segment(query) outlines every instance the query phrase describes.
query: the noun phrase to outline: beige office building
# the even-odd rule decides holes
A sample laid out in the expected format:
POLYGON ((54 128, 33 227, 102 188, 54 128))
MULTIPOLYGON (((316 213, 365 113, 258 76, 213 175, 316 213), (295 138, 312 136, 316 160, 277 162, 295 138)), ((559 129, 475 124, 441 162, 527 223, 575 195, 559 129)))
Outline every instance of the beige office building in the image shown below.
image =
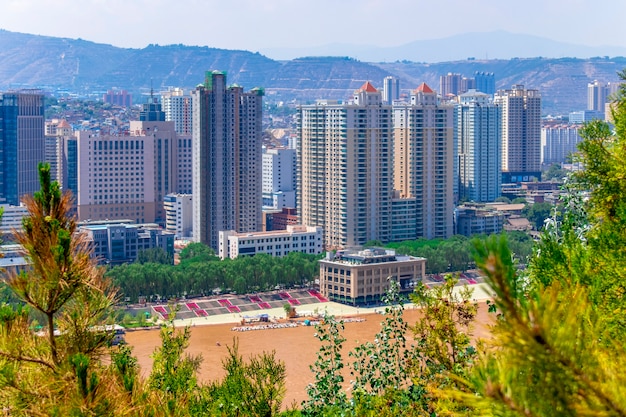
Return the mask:
POLYGON ((130 121, 130 135, 126 136, 95 135, 85 131, 77 132, 78 189, 77 204, 79 221, 102 220, 131 219, 139 223, 156 223, 164 225, 166 217, 163 202, 166 195, 175 191, 177 180, 176 156, 178 143, 172 122, 154 121, 130 121))
POLYGON ((396 254, 395 251, 376 248, 369 248, 364 250, 354 251, 347 250, 327 253, 326 259, 320 260, 320 291, 322 295, 330 300, 353 304, 365 304, 378 301, 388 291, 390 279, 399 282, 401 292, 411 292, 416 283, 423 281, 425 274, 426 259, 396 254))
POLYGON ((428 239, 439 238, 448 238, 454 234, 453 218, 454 214, 454 105, 440 104, 436 92, 424 83, 411 93, 410 104, 393 106, 394 126, 394 188, 399 199, 415 199, 416 230, 413 239, 423 237, 428 239))
POLYGON ((368 82, 355 92, 351 100, 344 104, 333 101, 319 101, 313 105, 301 106, 298 111, 298 207, 301 224, 323 227, 324 232, 324 245, 327 250, 362 245, 371 240, 389 241, 391 230, 391 202, 393 182, 392 148, 392 115, 391 106, 383 105, 381 94, 368 82))

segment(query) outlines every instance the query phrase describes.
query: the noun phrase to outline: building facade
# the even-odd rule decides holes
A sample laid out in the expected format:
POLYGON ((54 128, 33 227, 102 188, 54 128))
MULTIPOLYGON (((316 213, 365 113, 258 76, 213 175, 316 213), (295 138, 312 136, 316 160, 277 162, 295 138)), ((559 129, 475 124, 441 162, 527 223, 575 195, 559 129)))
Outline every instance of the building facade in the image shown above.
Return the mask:
POLYGON ((553 164, 562 164, 568 161, 569 156, 576 152, 578 143, 582 142, 582 138, 579 134, 580 125, 574 124, 543 126, 541 130, 541 160, 542 166, 549 166, 553 164))
POLYGON ((329 251, 325 259, 320 260, 320 291, 323 296, 330 300, 356 305, 372 303, 377 303, 388 290, 390 280, 395 280, 399 284, 401 292, 411 292, 414 286, 425 278, 425 271, 426 259, 409 256, 397 255, 394 251, 377 248, 371 248, 357 251, 338 251, 334 254, 329 251))
POLYGON ((319 101, 315 104, 302 106, 298 110, 298 211, 301 224, 322 227, 324 231, 324 245, 327 250, 362 245, 371 240, 389 241, 391 236, 391 204, 393 181, 392 150, 392 107, 382 104, 382 95, 367 81, 345 105, 330 101, 319 101))
POLYGON ((296 160, 296 149, 276 148, 278 149, 264 149, 262 157, 262 179, 263 209, 278 210, 285 208, 296 208, 296 175, 297 171, 296 160))
POLYGON ((23 195, 31 195, 40 188, 38 172, 38 164, 45 161, 45 128, 43 95, 37 90, 25 90, 18 92, 0 93, 0 202, 18 206, 23 195))
POLYGON ((502 116, 502 165, 503 179, 504 183, 527 181, 540 178, 541 174, 541 97, 538 90, 530 89, 525 89, 523 85, 515 85, 509 90, 498 90, 495 95, 494 102, 501 108, 502 116))
POLYGON ((493 201, 500 196, 501 188, 501 117, 500 108, 493 103, 489 95, 474 90, 460 95, 455 115, 455 124, 458 152, 459 199, 463 201, 486 202, 493 201))
POLYGON ((393 102, 400 99, 400 85, 398 77, 388 76, 383 79, 383 103, 389 105, 393 104, 393 102))
POLYGON ((222 259, 230 258, 234 259, 240 256, 251 256, 262 253, 277 257, 282 257, 287 255, 292 252, 297 252, 315 255, 322 253, 323 247, 323 233, 321 228, 317 227, 298 225, 288 225, 285 230, 277 230, 264 232, 246 233, 238 233, 234 231, 219 231, 219 247, 218 256, 222 259))
POLYGON ((411 93, 410 105, 397 105, 393 107, 394 170, 393 174, 395 198, 415 198, 416 222, 416 237, 423 237, 429 239, 450 237, 454 233, 453 216, 454 206, 455 182, 454 105, 440 104, 436 92, 424 83, 411 93))
MULTIPOLYGON (((605 108, 605 104, 607 100, 609 90, 607 84, 597 80, 592 81, 594 82, 588 83, 587 90, 587 110, 595 111, 604 115, 605 108)), ((602 120, 605 117, 601 117, 602 120)))
POLYGON ((78 232, 86 234, 88 240, 92 242, 94 250, 92 254, 101 264, 114 265, 134 262, 141 251, 157 248, 161 248, 174 259, 174 233, 162 230, 155 224, 134 224, 128 221, 106 222, 84 222, 79 224, 78 232))
POLYGON ((175 165, 177 138, 173 128, 173 122, 143 121, 130 121, 130 136, 97 136, 85 131, 77 131, 77 155, 78 188, 77 207, 79 220, 131 219, 139 223, 155 223, 165 225, 164 197, 175 191, 178 173, 175 165))
POLYGON ((488 94, 492 96, 494 95, 496 91, 495 82, 495 78, 494 73, 490 72, 484 72, 478 71, 474 73, 475 85, 475 89, 483 93, 488 94))
POLYGON ((176 239, 192 239, 193 223, 193 216, 192 195, 188 194, 169 194, 165 196, 164 205, 166 216, 166 230, 175 234, 176 239))
POLYGON ((236 86, 226 87, 226 73, 217 71, 206 73, 205 83, 193 90, 193 137, 192 144, 193 200, 194 222, 193 228, 194 240, 208 245, 218 252, 219 230, 234 230, 238 232, 254 232, 262 229, 262 126, 262 102, 263 90, 256 88, 245 94, 242 87, 236 86))
POLYGON ((506 217, 505 213, 484 205, 471 203, 458 206, 455 211, 455 216, 456 234, 470 237, 476 235, 487 235, 498 234, 502 232, 506 217))
POLYGON ((192 131, 193 101, 191 95, 185 95, 185 90, 178 88, 174 88, 174 89, 161 93, 161 103, 163 111, 165 115, 165 120, 174 122, 175 130, 179 136, 187 136, 191 137, 192 131))

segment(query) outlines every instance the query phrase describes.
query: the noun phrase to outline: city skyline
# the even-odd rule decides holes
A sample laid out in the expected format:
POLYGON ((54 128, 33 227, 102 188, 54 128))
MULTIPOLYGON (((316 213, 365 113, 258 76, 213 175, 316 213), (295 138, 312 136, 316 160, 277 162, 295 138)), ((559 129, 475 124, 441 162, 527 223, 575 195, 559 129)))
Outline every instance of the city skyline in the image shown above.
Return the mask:
POLYGON ((270 0, 262 2, 251 0, 239 0, 228 2, 185 0, 175 2, 160 0, 101 1, 95 0, 60 0, 52 4, 43 0, 11 1, 4 5, 0 17, 0 29, 41 35, 83 39, 122 47, 141 48, 153 43, 197 45, 228 49, 240 49, 262 52, 274 48, 308 48, 337 43, 382 47, 400 46, 414 41, 439 39, 467 33, 499 31, 543 37, 556 41, 591 46, 612 45, 626 47, 626 41, 621 35, 620 17, 626 12, 626 3, 584 0, 528 0, 519 8, 510 3, 479 0, 469 3, 456 0, 422 3, 405 0, 362 0, 303 2, 284 0, 270 0), (419 35, 415 30, 415 19, 420 21, 419 35), (315 22, 315 30, 311 29, 305 22, 315 22), (177 30, 155 30, 167 27, 177 30), (60 20, 69 24, 59 25, 60 20), (440 24, 444 16, 446 24, 440 24))

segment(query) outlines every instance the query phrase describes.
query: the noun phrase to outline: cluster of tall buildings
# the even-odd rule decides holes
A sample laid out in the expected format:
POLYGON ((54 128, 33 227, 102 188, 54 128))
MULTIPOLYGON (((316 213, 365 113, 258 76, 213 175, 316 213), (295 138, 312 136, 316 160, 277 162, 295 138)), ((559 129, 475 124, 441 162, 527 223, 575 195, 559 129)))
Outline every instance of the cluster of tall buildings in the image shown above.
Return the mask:
POLYGON ((110 135, 73 130, 64 120, 47 121, 44 129, 43 96, 38 91, 0 94, 0 138, 1 142, 0 199, 17 206, 20 196, 38 190, 36 164, 47 159, 63 188, 74 192, 79 221, 130 220, 167 226, 180 237, 191 237, 220 251, 220 230, 249 235, 264 229, 263 210, 273 210, 277 223, 294 224, 292 217, 297 215, 297 223, 322 229, 325 249, 338 249, 362 245, 373 240, 385 242, 425 238, 447 238, 454 233, 453 209, 459 201, 488 202, 499 197, 502 180, 519 181, 540 176, 541 150, 541 99, 538 92, 518 85, 493 93, 493 74, 477 73, 470 81, 457 74, 448 74, 442 86, 461 81, 462 88, 446 86, 446 94, 436 92, 424 83, 401 97, 398 79, 386 77, 381 92, 368 81, 345 102, 325 100, 297 107, 296 149, 262 149, 262 126, 263 88, 246 91, 238 85, 228 85, 225 72, 213 71, 188 95, 178 88, 163 94, 160 103, 152 95, 126 134, 110 135))

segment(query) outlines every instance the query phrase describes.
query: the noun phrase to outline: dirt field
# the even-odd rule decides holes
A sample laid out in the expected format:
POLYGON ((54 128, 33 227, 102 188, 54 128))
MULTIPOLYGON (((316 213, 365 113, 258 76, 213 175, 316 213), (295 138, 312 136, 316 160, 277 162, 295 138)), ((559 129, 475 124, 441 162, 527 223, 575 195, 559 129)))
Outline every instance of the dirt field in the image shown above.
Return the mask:
MULTIPOLYGON (((238 338, 240 354, 245 358, 257 353, 275 351, 277 358, 285 362, 287 373, 287 389, 284 407, 294 403, 298 404, 307 398, 306 391, 307 384, 313 381, 313 375, 309 367, 315 360, 320 343, 314 336, 315 331, 313 327, 300 326, 296 328, 270 329, 245 332, 235 332, 231 330, 232 324, 216 324, 192 327, 190 345, 187 352, 192 355, 202 354, 203 360, 199 376, 200 381, 208 381, 223 377, 224 373, 221 364, 222 359, 227 355, 227 345, 232 345, 234 337, 238 338)), ((347 353, 357 345, 374 339, 375 334, 380 330, 380 323, 384 316, 377 314, 359 315, 366 322, 346 323, 344 335, 347 340, 344 346, 344 363, 349 363, 347 353)), ((144 375, 148 375, 152 362, 151 355, 160 342, 158 330, 128 332, 125 339, 133 349, 133 353, 138 359, 144 375)), ((491 319, 488 315, 484 302, 481 302, 477 325, 474 332, 475 337, 484 337, 488 335, 488 324, 491 319)), ((406 310, 404 316, 408 323, 414 323, 419 317, 419 310, 406 310)), ((346 371, 345 378, 347 387, 350 377, 346 371)))

